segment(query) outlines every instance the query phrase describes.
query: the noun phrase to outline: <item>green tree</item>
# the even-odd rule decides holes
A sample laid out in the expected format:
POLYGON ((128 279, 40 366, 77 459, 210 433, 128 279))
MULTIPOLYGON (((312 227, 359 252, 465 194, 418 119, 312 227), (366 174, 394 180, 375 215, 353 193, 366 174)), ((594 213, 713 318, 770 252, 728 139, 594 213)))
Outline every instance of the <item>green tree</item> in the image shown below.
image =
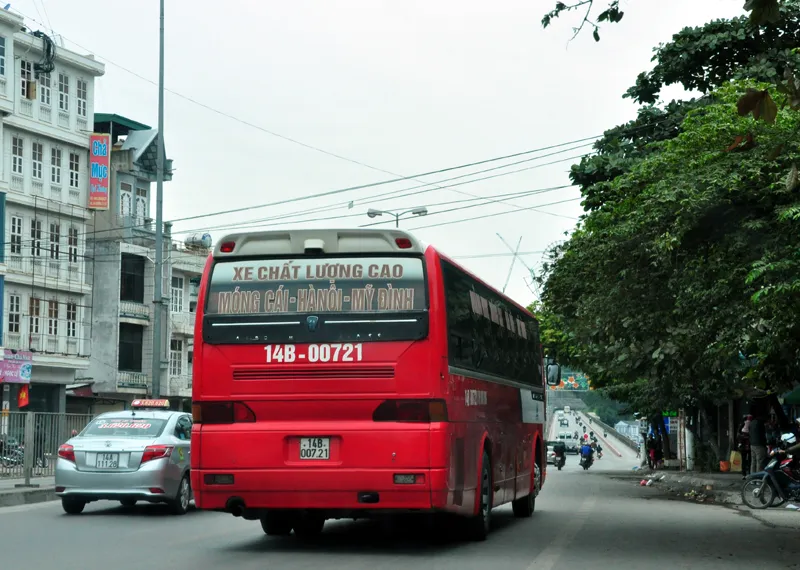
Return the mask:
MULTIPOLYGON (((625 14, 620 8, 620 0, 604 0, 598 3, 601 7, 599 13, 595 11, 595 0, 579 0, 569 4, 559 0, 555 4, 553 9, 543 16, 541 23, 545 29, 556 19, 565 13, 576 12, 581 16, 578 25, 573 28, 573 38, 580 34, 587 27, 592 29, 592 34, 595 41, 600 41, 599 27, 605 23, 619 23, 625 14)), ((746 0, 744 10, 749 13, 748 22, 752 25, 760 26, 779 22, 781 18, 780 7, 792 0, 746 0)))
MULTIPOLYGON (((592 378, 594 386, 607 387, 611 396, 652 411, 704 405, 729 399, 742 385, 743 377, 765 388, 783 389, 796 377, 781 375, 796 368, 800 352, 798 324, 785 314, 798 315, 797 295, 782 296, 783 314, 778 310, 778 292, 765 294, 756 281, 781 268, 767 261, 795 246, 795 258, 800 257, 796 237, 777 221, 790 222, 799 202, 796 190, 785 182, 785 172, 800 156, 798 145, 792 137, 800 123, 798 115, 787 109, 778 112, 778 120, 771 124, 740 116, 736 104, 740 83, 720 87, 703 107, 689 111, 676 138, 649 144, 647 152, 624 173, 604 183, 613 199, 588 214, 570 240, 554 249, 546 273, 544 300, 571 343, 571 358, 592 378), (731 149, 730 141, 749 134, 759 144, 747 153, 731 149), (785 152, 777 156, 772 149, 783 143, 785 152), (740 354, 757 357, 757 363, 740 359, 740 354), (754 302, 772 296, 775 300, 754 302)), ((750 86, 763 92, 764 84, 750 86)))

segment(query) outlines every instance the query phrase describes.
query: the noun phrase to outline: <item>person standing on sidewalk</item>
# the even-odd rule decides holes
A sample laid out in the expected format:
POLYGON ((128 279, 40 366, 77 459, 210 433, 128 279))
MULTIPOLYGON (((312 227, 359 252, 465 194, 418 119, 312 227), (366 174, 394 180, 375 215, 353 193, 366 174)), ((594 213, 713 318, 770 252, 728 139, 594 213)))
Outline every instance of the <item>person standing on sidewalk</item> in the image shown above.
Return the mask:
POLYGON ((750 422, 749 429, 749 437, 751 460, 750 472, 754 473, 762 471, 766 464, 767 460, 767 451, 766 424, 762 410, 759 409, 753 412, 753 418, 750 422))
POLYGON ((743 478, 746 478, 750 471, 751 463, 750 437, 749 432, 752 416, 748 415, 744 415, 743 422, 740 428, 738 437, 739 439, 738 446, 741 456, 741 463, 743 478))

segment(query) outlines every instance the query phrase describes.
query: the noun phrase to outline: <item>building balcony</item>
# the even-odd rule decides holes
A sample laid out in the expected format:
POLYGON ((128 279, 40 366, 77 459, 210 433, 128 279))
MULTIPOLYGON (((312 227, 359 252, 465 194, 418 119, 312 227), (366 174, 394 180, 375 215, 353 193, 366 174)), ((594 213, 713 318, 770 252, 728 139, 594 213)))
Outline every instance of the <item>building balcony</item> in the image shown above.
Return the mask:
POLYGON ((147 393, 150 389, 150 382, 147 374, 141 372, 131 371, 121 371, 117 371, 117 379, 116 383, 118 391, 141 393, 147 393))
POLYGON ((196 313, 194 312, 183 311, 179 312, 170 313, 171 329, 174 334, 177 334, 189 336, 193 336, 195 323, 196 313))
POLYGON ((81 262, 70 262, 66 255, 59 259, 52 259, 48 256, 49 252, 44 250, 45 244, 43 244, 42 256, 11 254, 6 256, 8 279, 13 282, 22 278, 26 284, 30 285, 53 288, 53 283, 58 284, 55 288, 64 290, 88 292, 91 288, 85 281, 85 264, 81 262))
POLYGON ((78 338, 74 337, 67 337, 62 335, 30 334, 15 333, 7 332, 4 339, 6 348, 17 350, 30 350, 39 353, 54 355, 62 355, 72 357, 77 357, 80 353, 80 343, 78 338))
POLYGON ((169 379, 169 395, 172 396, 189 398, 192 394, 192 380, 191 375, 171 375, 169 379))
POLYGON ((150 307, 140 302, 121 300, 119 307, 119 317, 138 320, 144 322, 149 322, 150 318, 150 307))

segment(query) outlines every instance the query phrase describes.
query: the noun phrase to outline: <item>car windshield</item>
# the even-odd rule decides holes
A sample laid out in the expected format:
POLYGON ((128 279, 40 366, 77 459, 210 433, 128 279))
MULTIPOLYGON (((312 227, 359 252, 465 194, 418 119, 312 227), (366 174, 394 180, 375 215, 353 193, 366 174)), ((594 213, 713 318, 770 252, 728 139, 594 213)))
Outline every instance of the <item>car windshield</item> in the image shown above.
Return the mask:
POLYGON ((158 437, 163 430, 167 420, 163 419, 147 418, 130 418, 108 417, 106 418, 98 418, 89 423, 79 435, 79 437, 113 437, 136 438, 147 438, 152 439, 158 437))

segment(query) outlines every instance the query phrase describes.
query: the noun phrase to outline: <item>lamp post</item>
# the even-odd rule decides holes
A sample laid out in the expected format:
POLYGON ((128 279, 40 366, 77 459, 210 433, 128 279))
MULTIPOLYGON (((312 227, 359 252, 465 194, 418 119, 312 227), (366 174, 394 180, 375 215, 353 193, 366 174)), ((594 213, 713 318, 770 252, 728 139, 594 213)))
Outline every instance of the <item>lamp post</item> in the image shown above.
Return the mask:
POLYGON ((399 221, 400 217, 406 214, 411 214, 417 216, 423 216, 427 215, 428 211, 426 207, 418 207, 410 210, 399 212, 394 212, 385 210, 369 209, 367 213, 368 217, 373 218, 386 214, 395 217, 396 227, 399 228, 399 221))
POLYGON ((160 0, 159 60, 158 113, 156 193, 156 211, 154 281, 154 313, 153 332, 152 381, 151 392, 154 398, 159 398, 161 394, 161 374, 163 310, 163 188, 165 159, 164 153, 164 22, 165 4, 164 0, 160 0))

